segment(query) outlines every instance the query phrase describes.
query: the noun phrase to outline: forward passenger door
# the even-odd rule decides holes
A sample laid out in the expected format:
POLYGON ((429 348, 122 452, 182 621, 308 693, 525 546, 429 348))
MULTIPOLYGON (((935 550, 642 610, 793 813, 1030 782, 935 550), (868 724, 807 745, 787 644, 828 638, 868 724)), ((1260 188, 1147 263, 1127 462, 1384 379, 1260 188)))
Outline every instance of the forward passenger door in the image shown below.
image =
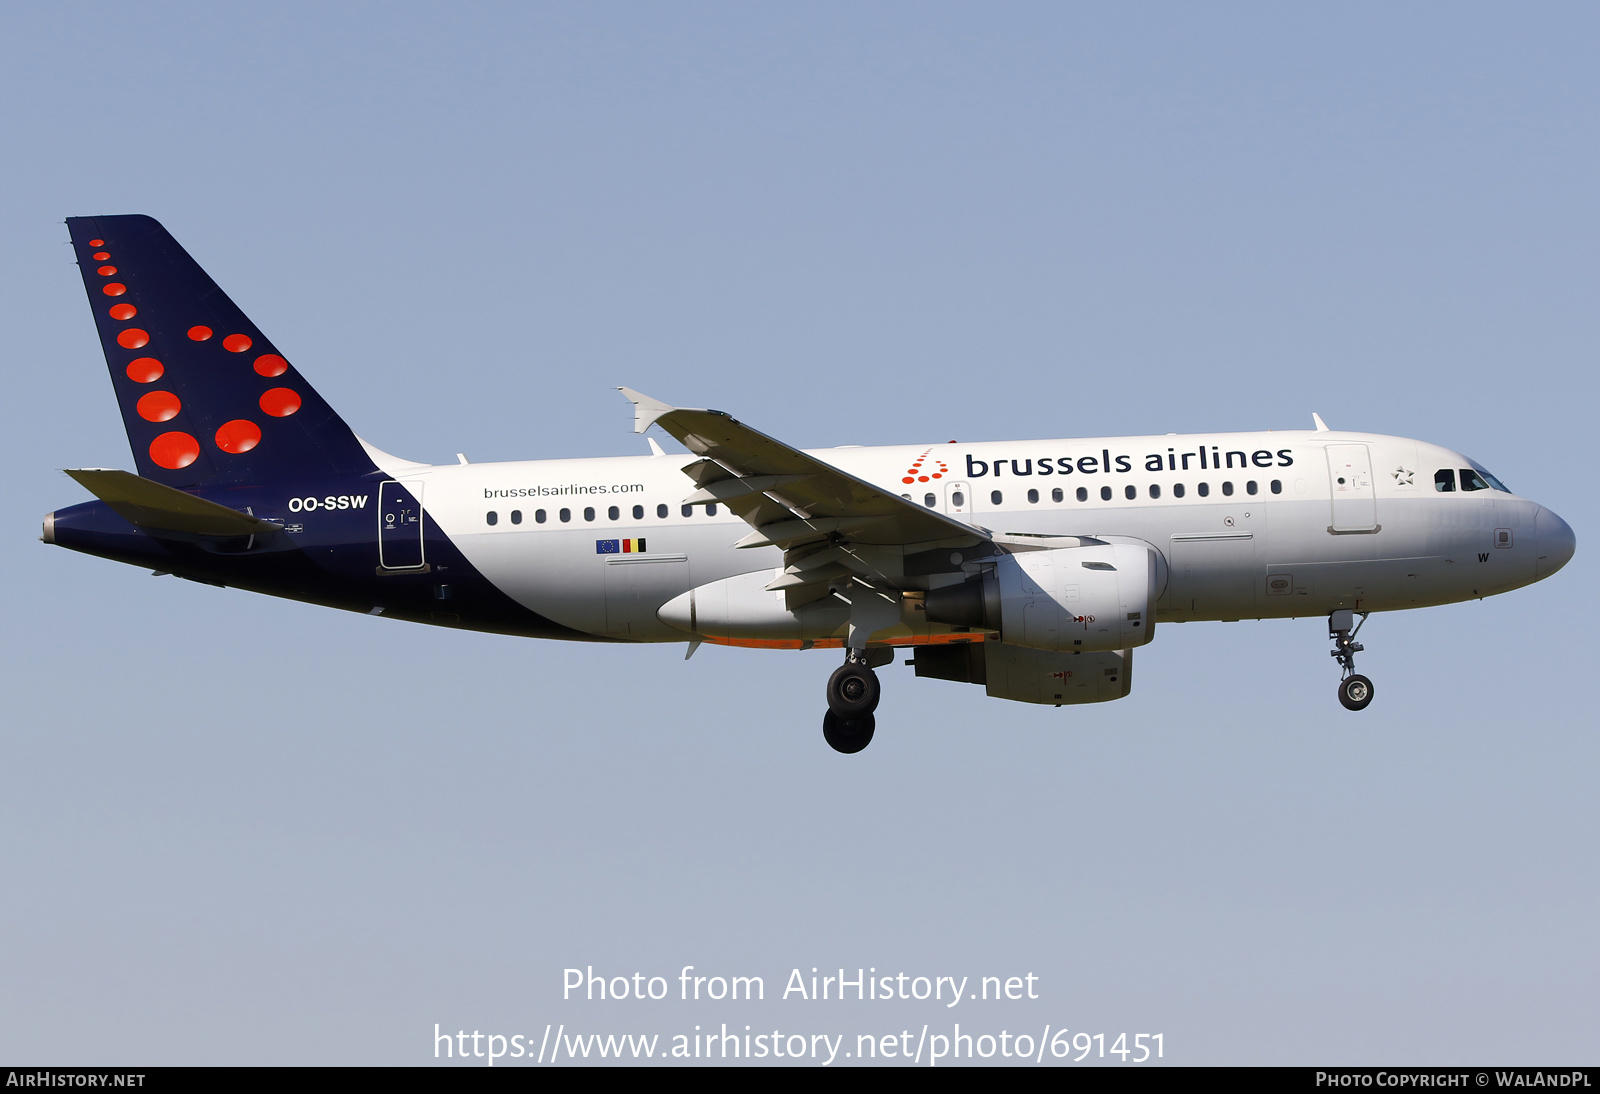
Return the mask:
POLYGON ((1356 534, 1377 532, 1375 494, 1369 449, 1366 444, 1330 444, 1326 448, 1332 502, 1330 532, 1336 534, 1356 534))

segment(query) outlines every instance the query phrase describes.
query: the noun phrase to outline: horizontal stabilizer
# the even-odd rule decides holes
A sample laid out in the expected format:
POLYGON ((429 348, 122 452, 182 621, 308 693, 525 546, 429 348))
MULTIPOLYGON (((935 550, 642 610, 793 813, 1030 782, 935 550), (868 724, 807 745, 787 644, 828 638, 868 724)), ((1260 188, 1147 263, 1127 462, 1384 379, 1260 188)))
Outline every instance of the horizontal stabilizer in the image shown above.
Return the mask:
POLYGON ((67 473, 126 520, 143 530, 176 532, 223 537, 271 534, 282 530, 281 526, 121 470, 67 469, 67 473))

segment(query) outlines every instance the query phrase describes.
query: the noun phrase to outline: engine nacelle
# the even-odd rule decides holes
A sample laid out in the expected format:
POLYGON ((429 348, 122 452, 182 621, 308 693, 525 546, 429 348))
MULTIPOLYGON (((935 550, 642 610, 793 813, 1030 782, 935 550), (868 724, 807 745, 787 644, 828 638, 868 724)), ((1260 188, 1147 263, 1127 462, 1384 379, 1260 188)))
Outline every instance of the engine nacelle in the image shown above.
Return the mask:
POLYGON ((1128 649, 1145 644, 1153 637, 1162 561, 1155 547, 1132 540, 1001 555, 989 571, 960 585, 930 590, 924 604, 928 622, 995 630, 1005 644, 1049 651, 1107 651, 1128 649))

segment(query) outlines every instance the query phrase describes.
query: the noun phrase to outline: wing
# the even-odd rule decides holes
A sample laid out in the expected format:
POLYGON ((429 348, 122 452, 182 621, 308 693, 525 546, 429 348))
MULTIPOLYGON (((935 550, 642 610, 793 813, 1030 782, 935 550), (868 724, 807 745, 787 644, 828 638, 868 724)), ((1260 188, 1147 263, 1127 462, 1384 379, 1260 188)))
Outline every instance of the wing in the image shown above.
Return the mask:
MULTIPOLYGON (((859 577, 875 587, 912 588, 924 585, 915 578, 931 571, 911 555, 940 550, 948 560, 952 548, 988 547, 990 533, 917 504, 755 430, 720 411, 672 407, 627 388, 619 388, 635 407, 635 432, 643 432, 652 424, 660 426, 700 459, 683 468, 697 488, 685 501, 689 504, 724 504, 754 529, 738 543, 739 547, 778 546, 785 552, 785 572, 767 587, 786 591, 790 608, 827 595, 830 582, 859 577)), ((959 561, 947 567, 959 570, 959 561)))

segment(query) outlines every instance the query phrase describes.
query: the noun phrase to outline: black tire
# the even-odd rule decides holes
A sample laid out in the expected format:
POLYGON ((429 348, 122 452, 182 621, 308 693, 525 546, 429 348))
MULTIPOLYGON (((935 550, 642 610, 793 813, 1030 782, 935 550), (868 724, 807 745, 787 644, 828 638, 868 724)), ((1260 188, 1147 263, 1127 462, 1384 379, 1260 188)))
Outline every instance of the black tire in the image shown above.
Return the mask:
POLYGON ((862 751, 871 741, 875 731, 875 716, 870 714, 854 719, 841 719, 830 710, 824 715, 823 730, 826 741, 835 750, 844 754, 852 754, 862 751))
POLYGON ((830 711, 842 720, 848 721, 872 714, 878 705, 881 692, 880 685, 875 673, 864 664, 849 661, 832 674, 827 686, 827 702, 830 711))
POLYGON ((1372 682, 1365 676, 1357 674, 1344 679, 1339 686, 1339 700, 1346 709, 1353 711, 1363 710, 1371 701, 1374 693, 1372 682))

